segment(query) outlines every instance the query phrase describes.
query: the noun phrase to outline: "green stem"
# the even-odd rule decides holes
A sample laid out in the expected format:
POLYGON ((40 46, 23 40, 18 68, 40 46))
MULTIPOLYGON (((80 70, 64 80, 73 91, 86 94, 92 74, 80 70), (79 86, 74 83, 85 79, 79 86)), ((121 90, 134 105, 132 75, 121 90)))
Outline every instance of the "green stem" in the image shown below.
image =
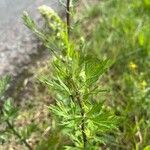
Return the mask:
MULTIPOLYGON (((80 108, 80 112, 82 119, 81 126, 81 128, 82 136, 84 149, 86 147, 87 139, 87 137, 85 133, 85 121, 84 116, 85 112, 83 107, 82 104, 80 97, 80 95, 76 87, 76 86, 72 80, 73 87, 75 88, 76 92, 76 97, 78 104, 80 108)), ((67 26, 68 40, 68 44, 69 42, 70 28, 70 0, 67 0, 66 9, 66 16, 67 26)))
POLYGON ((33 150, 31 146, 29 145, 25 139, 22 139, 21 135, 15 130, 13 125, 7 120, 6 121, 6 122, 9 128, 13 131, 14 135, 16 135, 26 146, 26 148, 27 146, 29 150, 33 150))
POLYGON ((79 94, 78 93, 77 97, 76 97, 80 108, 81 118, 82 116, 81 128, 82 136, 84 148, 86 147, 87 139, 87 137, 85 131, 85 121, 84 116, 85 112, 83 107, 82 104, 79 94))
POLYGON ((82 134, 83 144, 84 148, 86 148, 87 138, 85 131, 85 118, 84 117, 85 113, 82 103, 80 96, 80 94, 77 87, 76 86, 73 80, 71 80, 72 85, 76 92, 75 98, 77 99, 77 102, 80 108, 80 112, 82 120, 81 123, 81 130, 82 134))

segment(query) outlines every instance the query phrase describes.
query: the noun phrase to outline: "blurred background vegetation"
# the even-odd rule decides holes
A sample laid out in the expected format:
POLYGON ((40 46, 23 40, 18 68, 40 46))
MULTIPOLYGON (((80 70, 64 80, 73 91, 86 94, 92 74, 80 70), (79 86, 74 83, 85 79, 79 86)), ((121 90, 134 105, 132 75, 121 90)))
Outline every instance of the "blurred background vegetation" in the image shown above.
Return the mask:
MULTIPOLYGON (((109 71, 103 76, 101 86, 109 89, 109 92, 102 95, 98 98, 105 101, 107 108, 115 112, 115 114, 121 117, 121 121, 119 124, 118 130, 108 137, 106 137, 107 141, 103 149, 118 150, 149 150, 150 148, 150 122, 150 48, 150 0, 104 0, 88 2, 88 0, 80 3, 76 6, 77 8, 76 13, 72 15, 74 19, 73 24, 73 29, 70 37, 74 39, 79 50, 81 42, 86 50, 87 49, 90 55, 96 54, 100 58, 110 58, 114 62, 109 71)), ((50 114, 44 106, 52 102, 51 97, 52 93, 48 92, 46 88, 37 81, 38 75, 49 73, 49 68, 48 61, 43 61, 36 69, 32 67, 29 72, 33 74, 33 76, 25 80, 18 97, 20 101, 16 104, 20 106, 19 115, 16 119, 16 125, 19 128, 33 122, 38 125, 38 131, 33 133, 31 138, 29 139, 34 146, 39 140, 43 134, 43 139, 48 138, 44 140, 40 143, 39 150, 41 145, 45 145, 45 148, 51 146, 47 143, 49 138, 50 140, 53 144, 63 143, 64 138, 58 138, 60 133, 49 133, 48 127, 50 123, 49 116, 50 114)), ((16 147, 24 149, 23 145, 19 144, 13 136, 12 137, 8 136, 1 136, 0 141, 4 144, 0 148, 6 150, 12 147, 16 147)))
POLYGON ((140 0, 136 1, 130 0, 102 0, 96 5, 91 8, 91 7, 87 5, 87 11, 82 13, 84 15, 77 27, 75 33, 78 38, 83 35, 85 42, 85 49, 88 49, 90 54, 96 53, 101 59, 105 57, 113 59, 114 63, 112 67, 104 78, 103 84, 108 86, 110 88, 110 92, 107 96, 107 104, 111 109, 115 110, 116 114, 123 116, 123 120, 120 125, 117 133, 115 133, 115 142, 110 141, 110 149, 143 149, 146 145, 150 144, 150 109, 149 111, 150 103, 150 89, 149 85, 150 81, 149 75, 150 76, 150 0, 140 0))

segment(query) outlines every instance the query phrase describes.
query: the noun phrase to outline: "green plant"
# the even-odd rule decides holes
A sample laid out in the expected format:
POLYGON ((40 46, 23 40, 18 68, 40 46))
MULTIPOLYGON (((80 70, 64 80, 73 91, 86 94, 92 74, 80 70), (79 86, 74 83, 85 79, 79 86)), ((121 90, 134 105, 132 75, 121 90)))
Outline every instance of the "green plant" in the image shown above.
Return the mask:
POLYGON ((50 50, 53 55, 51 66, 51 73, 41 77, 41 81, 47 85, 53 90, 55 99, 55 104, 50 105, 49 108, 54 120, 51 129, 55 131, 57 127, 61 132, 61 136, 67 137, 70 142, 62 144, 65 149, 99 149, 102 143, 105 143, 105 135, 109 134, 113 129, 116 129, 117 119, 113 112, 106 109, 104 102, 99 99, 98 95, 106 90, 99 88, 99 79, 109 67, 111 63, 108 59, 101 60, 94 55, 89 55, 80 42, 80 48, 72 41, 72 37, 70 35, 71 30, 70 21, 70 2, 71 1, 67 0, 67 6, 66 15, 67 23, 64 23, 60 17, 51 9, 47 6, 43 6, 39 7, 40 14, 41 14, 44 20, 44 25, 41 29, 30 16, 25 11, 23 18, 25 24, 32 32, 36 34, 46 47, 50 50))
POLYGON ((18 115, 18 108, 14 106, 13 101, 11 98, 7 99, 4 101, 3 102, 1 98, 4 94, 6 89, 7 89, 7 85, 10 79, 10 77, 9 76, 5 76, 0 79, 0 98, 1 102, 0 117, 0 143, 3 143, 10 138, 11 135, 13 135, 21 142, 30 150, 32 150, 32 148, 28 142, 27 141, 27 140, 30 136, 32 132, 33 132, 37 129, 35 124, 34 123, 30 124, 22 129, 17 129, 15 125, 15 122, 18 115))
POLYGON ((88 42, 85 48, 92 53, 96 53, 98 57, 111 57, 115 59, 115 64, 114 62, 113 67, 110 71, 104 78, 105 84, 109 85, 111 88, 110 94, 108 98, 106 97, 107 101, 107 105, 111 106, 116 113, 124 117, 123 121, 119 125, 119 132, 116 132, 116 143, 110 142, 109 144, 111 149, 144 149, 145 145, 149 145, 150 134, 150 128, 149 124, 150 120, 149 109, 150 105, 149 101, 150 97, 149 78, 150 70, 147 68, 150 68, 150 60, 149 62, 150 54, 150 33, 149 26, 150 22, 149 7, 149 2, 144 0, 133 1, 127 0, 101 0, 98 5, 92 7, 86 11, 84 16, 81 19, 82 24, 77 27, 74 33, 77 37, 76 40, 82 34, 88 42), (86 18, 85 23, 84 20, 85 16, 86 18))

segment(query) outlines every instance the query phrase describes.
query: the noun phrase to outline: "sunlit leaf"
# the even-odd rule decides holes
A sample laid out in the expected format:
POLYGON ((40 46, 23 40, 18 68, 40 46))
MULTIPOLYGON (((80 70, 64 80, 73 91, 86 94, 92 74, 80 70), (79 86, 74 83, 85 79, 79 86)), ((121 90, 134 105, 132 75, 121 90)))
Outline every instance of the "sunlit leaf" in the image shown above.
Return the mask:
POLYGON ((143 33, 140 33, 138 38, 140 46, 143 46, 145 39, 143 33))
POLYGON ((110 64, 110 60, 106 59, 107 60, 102 61, 97 58, 87 57, 85 60, 85 69, 86 79, 86 83, 89 85, 96 82, 103 73, 109 68, 110 64))
POLYGON ((150 145, 149 145, 145 147, 144 150, 150 150, 150 145))
POLYGON ((91 109, 86 115, 89 116, 97 114, 99 114, 102 108, 103 104, 101 103, 97 103, 93 105, 91 109))

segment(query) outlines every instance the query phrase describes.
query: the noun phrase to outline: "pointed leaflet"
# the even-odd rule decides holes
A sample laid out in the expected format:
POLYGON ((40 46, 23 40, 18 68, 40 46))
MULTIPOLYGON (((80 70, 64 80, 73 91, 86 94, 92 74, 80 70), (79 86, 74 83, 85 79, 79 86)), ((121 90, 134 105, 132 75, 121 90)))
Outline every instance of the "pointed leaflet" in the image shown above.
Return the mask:
POLYGON ((43 41, 45 41, 47 37, 45 37, 45 35, 41 32, 40 27, 39 29, 35 22, 29 15, 28 13, 24 11, 22 18, 24 22, 24 23, 32 32, 38 36, 38 38, 39 38, 43 41))
POLYGON ((112 115, 110 115, 112 114, 108 112, 104 112, 99 115, 95 117, 90 118, 93 122, 94 124, 98 126, 101 131, 112 130, 110 129, 115 129, 118 122, 118 119, 112 115))
POLYGON ((3 111, 2 109, 3 113, 3 119, 5 120, 9 119, 10 120, 16 118, 18 110, 16 107, 15 108, 11 99, 7 99, 9 100, 6 100, 3 106, 3 111))
POLYGON ((103 104, 101 103, 98 103, 94 104, 90 111, 87 113, 87 116, 91 117, 90 116, 95 114, 95 113, 99 114, 102 108, 103 104))
POLYGON ((87 85, 90 85, 98 80, 100 76, 101 75, 107 70, 110 65, 110 61, 107 59, 102 61, 97 58, 95 58, 87 57, 85 60, 85 69, 86 81, 87 85))

